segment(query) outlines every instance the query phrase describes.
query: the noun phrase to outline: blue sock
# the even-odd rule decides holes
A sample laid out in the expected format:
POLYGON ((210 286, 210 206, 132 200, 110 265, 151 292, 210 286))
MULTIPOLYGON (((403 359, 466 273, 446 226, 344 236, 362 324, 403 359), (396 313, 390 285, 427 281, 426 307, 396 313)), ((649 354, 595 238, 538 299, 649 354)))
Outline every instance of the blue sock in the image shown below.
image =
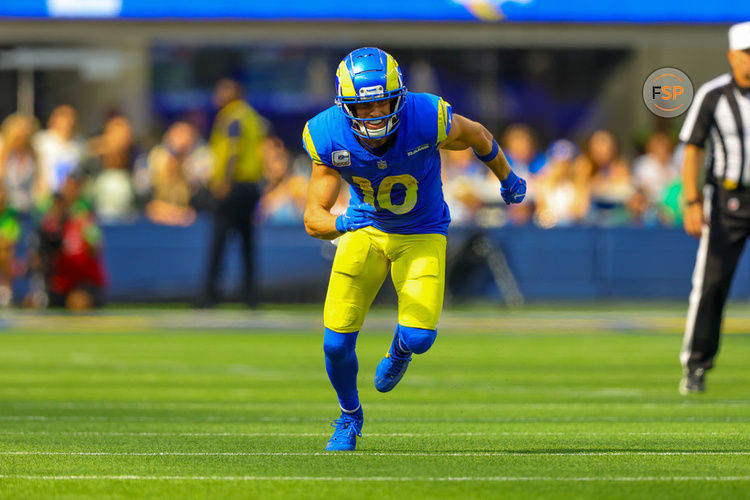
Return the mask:
POLYGON ((358 363, 355 351, 356 341, 359 332, 345 333, 338 333, 325 327, 324 349, 327 374, 337 394, 341 409, 349 414, 359 412, 361 417, 361 411, 357 388, 358 363))
POLYGON ((344 411, 342 410, 343 413, 346 413, 355 417, 362 422, 363 418, 363 411, 361 405, 356 409, 358 410, 354 411, 344 411))
POLYGON ((392 350, 394 355, 400 358, 406 358, 412 353, 406 349, 401 339, 401 334, 400 329, 402 328, 401 325, 397 325, 394 337, 392 344, 392 350))

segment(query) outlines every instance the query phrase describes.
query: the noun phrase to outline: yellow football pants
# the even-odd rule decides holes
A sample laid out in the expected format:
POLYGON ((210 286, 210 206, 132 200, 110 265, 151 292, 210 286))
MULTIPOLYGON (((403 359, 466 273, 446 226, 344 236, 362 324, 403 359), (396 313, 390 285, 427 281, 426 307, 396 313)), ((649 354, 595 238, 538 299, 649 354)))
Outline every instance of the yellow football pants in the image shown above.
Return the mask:
POLYGON ((446 236, 439 234, 422 234, 406 235, 386 233, 372 227, 368 227, 342 235, 333 263, 324 309, 324 326, 341 334, 360 330, 366 315, 389 270, 398 296, 398 323, 403 326, 430 329, 436 328, 443 305, 445 278, 446 236))

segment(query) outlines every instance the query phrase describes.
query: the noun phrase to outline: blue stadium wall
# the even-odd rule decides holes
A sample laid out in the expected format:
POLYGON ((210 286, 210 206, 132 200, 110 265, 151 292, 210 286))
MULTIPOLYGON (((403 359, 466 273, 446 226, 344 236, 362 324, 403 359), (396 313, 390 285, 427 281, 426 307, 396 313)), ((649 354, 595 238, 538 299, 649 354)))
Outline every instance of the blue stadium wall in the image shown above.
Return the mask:
MULTIPOLYGON (((496 247, 502 250, 524 296, 529 300, 639 298, 686 299, 690 290, 690 281, 698 242, 685 235, 681 229, 579 227, 544 230, 529 226, 493 229, 485 233, 496 247)), ((110 278, 110 298, 114 300, 142 301, 188 299, 198 294, 203 279, 210 231, 210 219, 202 218, 189 228, 159 226, 143 220, 131 225, 106 226, 104 230, 106 243, 105 258, 110 278)), ((300 225, 266 226, 258 228, 256 261, 259 287, 263 299, 278 301, 315 301, 323 299, 334 249, 331 243, 310 238, 300 225)), ((500 298, 488 268, 480 265, 471 277, 463 281, 462 291, 471 297, 500 298)), ((224 285, 229 290, 237 289, 242 273, 239 256, 239 241, 234 241, 227 248, 224 270, 224 285)), ((750 298, 750 262, 745 254, 736 275, 732 293, 735 298, 750 298)), ((451 229, 449 237, 449 267, 471 236, 478 234, 476 229, 460 227, 451 229)))

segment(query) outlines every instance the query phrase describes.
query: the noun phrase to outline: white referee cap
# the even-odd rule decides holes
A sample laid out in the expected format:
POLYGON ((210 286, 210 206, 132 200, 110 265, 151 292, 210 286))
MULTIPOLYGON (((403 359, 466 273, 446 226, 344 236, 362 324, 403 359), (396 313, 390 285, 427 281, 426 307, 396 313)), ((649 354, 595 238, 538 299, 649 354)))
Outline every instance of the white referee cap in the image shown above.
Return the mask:
POLYGON ((742 23, 736 24, 730 27, 729 32, 729 50, 744 50, 750 48, 750 22, 744 22, 742 23))

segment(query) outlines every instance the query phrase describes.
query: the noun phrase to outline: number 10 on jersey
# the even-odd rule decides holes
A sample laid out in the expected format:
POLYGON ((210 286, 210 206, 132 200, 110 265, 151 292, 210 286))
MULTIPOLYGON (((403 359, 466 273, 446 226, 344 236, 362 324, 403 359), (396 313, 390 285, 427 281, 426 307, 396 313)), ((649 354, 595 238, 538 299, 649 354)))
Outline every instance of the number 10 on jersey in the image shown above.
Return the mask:
POLYGON ((384 178, 379 185, 377 195, 377 205, 375 202, 375 192, 369 179, 353 176, 352 181, 357 184, 363 193, 363 201, 377 208, 379 207, 388 210, 393 213, 399 215, 407 213, 415 207, 417 200, 418 182, 414 177, 408 174, 389 176, 384 178), (399 204, 393 204, 391 198, 391 194, 393 187, 398 184, 405 186, 405 195, 403 203, 399 204))

